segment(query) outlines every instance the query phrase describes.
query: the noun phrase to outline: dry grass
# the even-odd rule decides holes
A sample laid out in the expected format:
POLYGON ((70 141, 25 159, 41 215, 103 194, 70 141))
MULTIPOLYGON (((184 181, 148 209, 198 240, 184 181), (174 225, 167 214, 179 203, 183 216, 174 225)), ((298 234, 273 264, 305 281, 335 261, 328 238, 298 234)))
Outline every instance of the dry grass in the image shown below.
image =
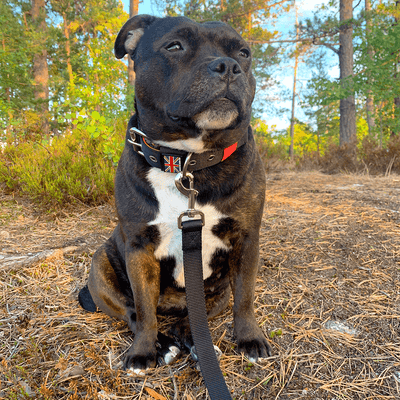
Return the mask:
MULTIPOLYGON (((269 176, 264 217, 261 235, 261 266, 255 298, 256 317, 269 339, 274 355, 261 364, 253 365, 237 353, 232 331, 231 309, 211 322, 212 336, 223 352, 221 366, 234 399, 397 399, 400 395, 400 177, 372 178, 366 176, 338 175, 330 176, 317 173, 286 173, 269 176), (332 321, 340 324, 341 332, 332 328, 332 321)), ((0 398, 11 399, 35 398, 40 399, 207 399, 202 379, 191 359, 185 357, 172 366, 155 368, 144 377, 129 376, 119 369, 122 355, 133 339, 125 324, 101 314, 88 314, 77 306, 77 292, 86 280, 90 263, 90 255, 109 234, 116 222, 110 205, 95 208, 64 211, 57 216, 46 216, 6 195, 0 196, 0 254, 26 253, 86 243, 86 252, 45 261, 32 266, 5 270, 0 267, 1 302, 0 307, 0 398)), ((160 324, 162 331, 172 322, 162 317, 160 324)))

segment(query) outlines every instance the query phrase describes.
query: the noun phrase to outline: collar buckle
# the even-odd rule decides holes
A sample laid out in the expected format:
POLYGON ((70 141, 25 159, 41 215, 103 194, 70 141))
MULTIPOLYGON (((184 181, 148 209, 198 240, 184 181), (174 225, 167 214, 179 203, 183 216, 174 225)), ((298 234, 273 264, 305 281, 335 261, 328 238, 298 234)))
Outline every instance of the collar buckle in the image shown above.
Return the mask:
POLYGON ((129 130, 130 135, 130 139, 128 139, 128 142, 133 145, 135 151, 139 154, 143 156, 144 156, 144 153, 140 150, 142 150, 142 145, 140 142, 140 137, 146 138, 148 139, 147 135, 146 134, 135 127, 131 127, 129 130))

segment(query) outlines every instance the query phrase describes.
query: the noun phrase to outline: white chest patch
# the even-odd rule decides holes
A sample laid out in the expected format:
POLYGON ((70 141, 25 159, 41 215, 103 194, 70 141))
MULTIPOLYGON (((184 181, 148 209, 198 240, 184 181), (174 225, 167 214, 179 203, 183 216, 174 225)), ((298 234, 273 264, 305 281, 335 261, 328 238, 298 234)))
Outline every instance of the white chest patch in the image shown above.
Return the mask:
MULTIPOLYGON (((161 241, 155 252, 156 259, 160 260, 165 257, 174 256, 176 264, 173 274, 177 286, 181 287, 185 286, 183 263, 182 242, 182 233, 177 224, 178 217, 182 212, 187 210, 188 204, 188 199, 178 191, 174 183, 175 174, 170 174, 155 168, 151 168, 147 176, 155 192, 159 205, 159 211, 155 219, 149 223, 158 227, 161 237, 161 241)), ((200 206, 196 203, 195 208, 203 212, 205 216, 205 224, 202 230, 202 247, 203 279, 207 279, 212 273, 210 263, 214 254, 218 249, 228 250, 231 249, 212 233, 212 228, 218 223, 220 219, 226 217, 211 205, 200 206)))

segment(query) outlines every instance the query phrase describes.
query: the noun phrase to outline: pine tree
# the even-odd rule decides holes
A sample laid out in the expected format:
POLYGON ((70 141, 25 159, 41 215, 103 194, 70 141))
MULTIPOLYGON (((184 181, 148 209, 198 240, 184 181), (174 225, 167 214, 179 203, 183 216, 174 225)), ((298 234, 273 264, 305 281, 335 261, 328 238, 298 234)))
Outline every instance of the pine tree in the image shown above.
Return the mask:
POLYGON ((31 0, 32 6, 31 11, 32 23, 32 27, 37 34, 35 46, 36 48, 33 58, 33 75, 35 83, 34 90, 35 100, 38 100, 39 109, 41 113, 43 134, 47 134, 49 132, 48 109, 49 90, 48 83, 49 79, 48 62, 47 58, 48 56, 46 44, 47 30, 45 0, 31 0))

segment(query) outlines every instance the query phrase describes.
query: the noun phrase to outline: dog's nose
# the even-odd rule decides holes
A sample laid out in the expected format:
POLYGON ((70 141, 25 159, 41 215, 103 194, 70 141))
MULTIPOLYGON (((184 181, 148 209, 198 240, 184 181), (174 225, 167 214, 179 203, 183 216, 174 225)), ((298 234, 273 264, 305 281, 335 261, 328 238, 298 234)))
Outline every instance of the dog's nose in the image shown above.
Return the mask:
POLYGON ((224 80, 235 78, 242 72, 240 65, 234 59, 227 57, 223 57, 217 59, 213 61, 208 65, 208 69, 211 76, 215 77, 219 77, 224 80))

